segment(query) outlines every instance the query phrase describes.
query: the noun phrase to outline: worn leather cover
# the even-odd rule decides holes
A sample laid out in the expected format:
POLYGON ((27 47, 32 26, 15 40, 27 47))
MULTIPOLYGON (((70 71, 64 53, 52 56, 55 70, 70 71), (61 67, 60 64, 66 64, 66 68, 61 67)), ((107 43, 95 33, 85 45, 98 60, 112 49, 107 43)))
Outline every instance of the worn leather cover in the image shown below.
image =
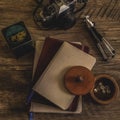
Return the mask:
MULTIPOLYGON (((46 38, 41 52, 38 62, 35 73, 34 74, 33 81, 33 85, 34 85, 45 69, 50 62, 53 57, 56 53, 57 51, 60 47, 64 41, 51 38, 46 38)), ((50 102, 41 96, 36 93, 33 98, 33 101, 38 102, 45 104, 55 105, 50 102)), ((69 108, 66 110, 74 111, 76 110, 78 102, 79 96, 75 96, 75 97, 69 108)), ((75 43, 70 43, 80 49, 82 49, 84 51, 88 53, 89 52, 89 48, 87 46, 83 46, 75 43)))

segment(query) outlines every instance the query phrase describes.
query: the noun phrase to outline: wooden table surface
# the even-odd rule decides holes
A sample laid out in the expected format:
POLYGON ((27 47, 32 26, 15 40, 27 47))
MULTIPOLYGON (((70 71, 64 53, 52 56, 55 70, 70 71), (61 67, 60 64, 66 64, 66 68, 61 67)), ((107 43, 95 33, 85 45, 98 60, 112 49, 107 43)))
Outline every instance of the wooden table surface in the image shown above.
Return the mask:
MULTIPOLYGON (((95 66, 92 71, 96 75, 103 73, 109 74, 115 78, 120 86, 120 0, 87 0, 89 1, 85 9, 79 14, 76 25, 72 28, 65 31, 61 30, 54 31, 56 30, 43 31, 38 28, 35 24, 33 20, 33 16, 32 14, 37 5, 35 1, 36 0, 0 0, 0 30, 3 28, 20 21, 24 21, 34 41, 40 40, 41 36, 49 36, 63 40, 76 41, 81 41, 84 45, 88 45, 90 48, 90 52, 96 57, 97 61, 95 66), (83 24, 82 19, 83 15, 90 15, 91 19, 96 22, 96 27, 103 36, 110 41, 111 45, 115 48, 116 52, 116 56, 111 61, 107 62, 103 61, 100 54, 95 45, 92 38, 83 24)), ((27 96, 32 75, 33 53, 28 54, 20 59, 16 59, 7 46, 6 42, 0 34, 0 93, 0 120, 28 120, 28 112, 25 105, 26 96, 27 96)), ((94 103, 90 97, 84 95, 83 100, 83 111, 81 114, 77 115, 52 114, 35 114, 35 120, 47 120, 45 119, 54 120, 84 120, 120 120, 120 96, 112 103, 108 105, 99 105, 94 103)))

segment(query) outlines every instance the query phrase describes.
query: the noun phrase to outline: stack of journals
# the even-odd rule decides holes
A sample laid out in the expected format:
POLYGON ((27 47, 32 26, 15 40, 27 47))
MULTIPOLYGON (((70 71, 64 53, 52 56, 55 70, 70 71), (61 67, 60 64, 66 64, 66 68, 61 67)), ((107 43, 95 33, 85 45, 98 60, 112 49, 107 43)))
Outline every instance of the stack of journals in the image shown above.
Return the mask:
POLYGON ((34 63, 33 70, 33 89, 34 93, 31 104, 30 111, 31 112, 35 112, 54 113, 81 113, 82 111, 82 97, 80 96, 76 96, 68 92, 64 85, 64 75, 69 68, 73 66, 83 66, 91 70, 94 65, 96 61, 96 59, 92 56, 88 54, 89 50, 90 49, 86 46, 81 45, 80 43, 68 42, 63 41, 51 38, 46 38, 43 44, 39 41, 36 42, 36 47, 34 63))

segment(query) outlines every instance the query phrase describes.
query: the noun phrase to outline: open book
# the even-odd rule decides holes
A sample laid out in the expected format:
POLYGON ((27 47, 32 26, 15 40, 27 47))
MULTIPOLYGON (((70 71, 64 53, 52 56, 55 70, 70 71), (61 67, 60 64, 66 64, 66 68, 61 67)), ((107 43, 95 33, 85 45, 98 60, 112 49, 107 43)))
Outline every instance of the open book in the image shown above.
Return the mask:
POLYGON ((41 95, 45 97, 45 98, 49 100, 61 108, 61 109, 66 110, 68 108, 74 97, 75 96, 71 94, 65 89, 63 81, 64 73, 72 66, 78 65, 82 65, 82 66, 86 67, 91 70, 96 61, 95 58, 90 55, 89 55, 75 47, 70 44, 66 42, 64 42, 59 49, 53 58, 50 63, 45 70, 42 75, 34 86, 33 89, 41 95))

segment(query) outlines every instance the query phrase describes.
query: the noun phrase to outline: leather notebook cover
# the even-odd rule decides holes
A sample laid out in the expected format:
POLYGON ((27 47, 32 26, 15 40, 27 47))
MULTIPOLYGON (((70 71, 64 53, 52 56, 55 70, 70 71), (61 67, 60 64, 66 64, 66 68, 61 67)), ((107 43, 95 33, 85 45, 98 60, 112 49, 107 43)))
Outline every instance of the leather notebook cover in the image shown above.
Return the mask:
MULTIPOLYGON (((39 70, 39 75, 41 75, 43 71, 44 71, 44 75, 46 72, 44 70, 46 69, 44 68, 49 67, 46 65, 48 65, 52 58, 55 54, 58 49, 59 49, 60 52, 60 47, 62 50, 61 45, 62 45, 63 47, 64 48, 66 47, 64 47, 65 46, 71 50, 72 47, 72 49, 73 51, 70 52, 74 52, 75 47, 73 47, 71 46, 73 45, 69 45, 69 43, 64 43, 66 44, 63 46, 63 45, 62 44, 62 41, 60 41, 60 44, 55 44, 57 45, 53 44, 50 40, 51 39, 46 38, 48 39, 45 41, 46 44, 46 41, 48 40, 51 42, 48 42, 52 44, 50 45, 55 45, 51 47, 50 46, 46 48, 45 44, 44 46, 43 45, 43 50, 45 49, 46 54, 42 54, 44 52, 41 52, 41 54, 38 64, 39 68, 40 68, 41 72, 39 70), (53 52, 53 54, 51 54, 52 52, 50 51, 54 49, 55 49, 57 50, 53 52), (51 59, 46 59, 47 57, 51 59), (50 56, 53 55, 52 57, 50 56), (39 66, 42 65, 41 67, 39 66), (46 64, 43 64, 44 63, 46 64)), ((91 69, 91 68, 95 62, 95 60, 92 56, 88 55, 83 52, 79 53, 79 51, 76 47, 77 52, 74 53, 78 53, 76 54, 81 55, 82 53, 83 57, 87 58, 86 57, 90 59, 91 61, 91 62, 89 65, 88 62, 86 66, 86 63, 84 61, 81 63, 85 63, 86 67, 89 66, 87 67, 91 69)), ((36 83, 34 87, 33 87, 35 91, 37 91, 39 94, 39 84, 37 81, 37 85, 36 83)), ((42 95, 43 97, 46 93, 43 92, 46 91, 47 87, 48 87, 49 90, 49 86, 46 87, 45 85, 43 88, 44 89, 46 89, 42 91, 43 93, 42 95)), ((64 105, 66 104, 66 100, 63 104, 62 102, 63 106, 63 109, 66 109, 69 104, 68 105, 64 105)), ((71 95, 65 94, 66 93, 64 92, 60 95, 63 95, 64 94, 64 98, 68 98, 65 96, 69 95, 67 96, 73 96, 71 95)), ((40 88, 41 89, 44 84, 44 82, 47 80, 42 80, 43 84, 40 88)), ((60 93, 62 92, 60 91, 59 90, 58 87, 54 86, 57 91, 57 88, 60 93)), ((72 102, 74 96, 69 98, 71 99, 72 102)), ((56 63, 56 65, 59 61, 60 62, 59 58, 56 63)), ((67 51, 65 50, 63 50, 63 53, 67 51)), ((50 82, 46 81, 50 84, 52 82, 48 81, 50 82)), ((76 57, 75 60, 79 61, 76 57)), ((70 60, 74 58, 74 57, 70 59, 70 60)), ((57 70, 58 69, 54 70, 57 71, 57 70)), ((49 94, 50 94, 52 93, 47 93, 49 94)), ((55 102, 53 101, 52 101, 53 103, 55 102)), ((47 77, 49 77, 48 75, 47 77)), ((48 80, 50 80, 49 78, 48 80)), ((69 101, 68 103, 70 103, 69 101)), ((68 52, 69 54, 69 51, 68 52)), ((65 54, 66 56, 66 53, 65 54)), ((38 72, 38 69, 37 70, 38 72)), ((36 77, 36 74, 35 75, 36 77)), ((48 98, 49 100, 49 97, 48 98)))
MULTIPOLYGON (((48 38, 44 41, 46 42, 40 41, 36 41, 36 47, 34 63, 33 70, 33 76, 34 80, 37 80, 40 76, 40 72, 39 74, 40 69, 44 67, 40 67, 44 64, 42 64, 44 62, 46 62, 46 63, 45 67, 46 66, 50 63, 48 62, 52 59, 48 59, 50 60, 47 59, 49 61, 44 61, 44 55, 45 57, 50 56, 50 58, 52 58, 57 51, 56 50, 60 47, 63 41, 57 40, 52 38, 48 38), (48 48, 52 48, 49 50, 54 51, 52 54, 48 54, 50 53, 48 48), (57 48, 53 47, 56 46, 57 48), (41 58, 42 55, 42 60, 41 58), (42 61, 43 58, 43 62, 42 61), (39 62, 37 61, 41 61, 39 62), (40 64, 40 62, 42 63, 40 64)), ((82 100, 81 96, 79 97, 80 96, 75 96, 74 100, 73 101, 67 111, 63 111, 58 108, 53 104, 47 100, 43 97, 39 95, 36 93, 33 98, 34 98, 33 102, 31 103, 31 107, 30 111, 35 112, 48 112, 55 113, 53 112, 58 113, 80 113, 82 110, 82 100), (71 111, 73 112, 70 112, 71 111)), ((80 42, 74 42, 70 43, 77 47, 81 49, 87 53, 89 52, 89 50, 88 46, 82 46, 80 42)), ((44 40, 44 38, 41 38, 41 40, 44 40)))

